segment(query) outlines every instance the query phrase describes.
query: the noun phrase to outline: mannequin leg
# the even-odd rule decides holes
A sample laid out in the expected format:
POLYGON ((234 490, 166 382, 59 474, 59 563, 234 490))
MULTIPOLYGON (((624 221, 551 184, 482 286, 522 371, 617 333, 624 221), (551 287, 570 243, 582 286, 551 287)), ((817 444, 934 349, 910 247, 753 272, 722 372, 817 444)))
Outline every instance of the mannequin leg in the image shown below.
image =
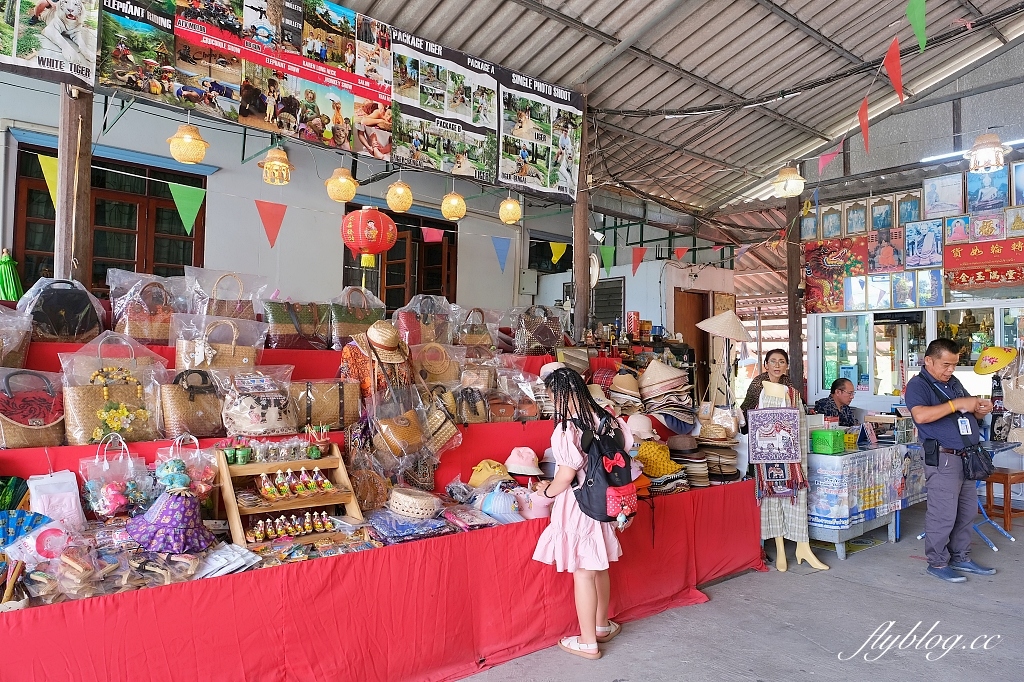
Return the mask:
POLYGON ((829 570, 828 566, 824 564, 814 555, 808 542, 797 542, 796 557, 798 565, 805 559, 811 567, 820 570, 829 570))
POLYGON ((776 536, 775 539, 777 553, 776 566, 777 570, 781 572, 786 572, 788 569, 788 564, 785 551, 784 540, 783 536, 776 536))

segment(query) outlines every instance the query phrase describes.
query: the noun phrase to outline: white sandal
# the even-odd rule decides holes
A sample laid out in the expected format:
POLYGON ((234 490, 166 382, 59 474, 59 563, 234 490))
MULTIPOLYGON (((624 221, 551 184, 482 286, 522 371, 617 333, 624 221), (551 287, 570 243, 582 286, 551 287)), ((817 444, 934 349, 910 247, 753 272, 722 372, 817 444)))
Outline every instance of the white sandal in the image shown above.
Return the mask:
POLYGON ((561 649, 567 652, 587 659, 594 660, 601 658, 602 654, 598 647, 597 643, 591 644, 586 644, 579 642, 579 636, 575 637, 569 637, 559 640, 558 645, 561 649))
POLYGON ((596 626, 597 638, 598 643, 606 643, 610 641, 620 633, 622 629, 621 625, 609 619, 609 626, 596 626))

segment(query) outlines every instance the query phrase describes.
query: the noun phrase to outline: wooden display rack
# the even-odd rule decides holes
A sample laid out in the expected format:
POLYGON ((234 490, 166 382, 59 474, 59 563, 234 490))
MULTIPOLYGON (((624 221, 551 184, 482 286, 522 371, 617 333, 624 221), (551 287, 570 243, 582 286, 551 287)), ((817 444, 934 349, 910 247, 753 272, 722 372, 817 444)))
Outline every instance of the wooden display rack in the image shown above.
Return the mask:
MULTIPOLYGON (((248 515, 271 514, 297 509, 331 507, 344 507, 345 516, 355 521, 362 522, 363 516, 353 492, 353 488, 338 445, 332 442, 329 456, 318 459, 308 459, 283 462, 253 463, 242 465, 229 465, 223 453, 218 450, 217 458, 222 488, 222 499, 230 529, 233 543, 246 548, 255 543, 247 543, 241 518, 248 515), (330 476, 336 491, 303 497, 299 496, 259 507, 246 507, 238 504, 235 494, 235 480, 240 479, 250 479, 263 473, 272 474, 285 467, 293 469, 318 467, 325 472, 333 470, 330 476)), ((338 530, 296 536, 296 540, 306 543, 312 543, 324 538, 333 538, 342 534, 338 530)))

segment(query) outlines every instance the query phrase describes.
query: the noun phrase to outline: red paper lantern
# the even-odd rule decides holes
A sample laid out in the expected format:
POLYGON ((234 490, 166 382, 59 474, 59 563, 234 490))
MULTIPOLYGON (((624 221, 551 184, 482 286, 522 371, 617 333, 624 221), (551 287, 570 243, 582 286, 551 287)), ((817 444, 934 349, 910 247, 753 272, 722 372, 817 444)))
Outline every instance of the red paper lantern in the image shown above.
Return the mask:
POLYGON ((350 212, 344 216, 341 230, 343 241, 353 254, 361 256, 361 267, 375 267, 375 254, 385 252, 395 245, 397 238, 397 228, 395 222, 387 215, 372 207, 365 207, 357 211, 350 212))

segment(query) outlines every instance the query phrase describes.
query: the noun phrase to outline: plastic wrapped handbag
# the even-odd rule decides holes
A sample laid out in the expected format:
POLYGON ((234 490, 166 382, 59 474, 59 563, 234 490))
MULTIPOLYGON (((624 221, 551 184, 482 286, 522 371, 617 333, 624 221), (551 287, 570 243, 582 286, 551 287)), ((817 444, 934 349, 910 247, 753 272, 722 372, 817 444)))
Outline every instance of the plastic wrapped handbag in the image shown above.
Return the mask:
POLYGON ((495 343, 487 326, 485 312, 480 308, 472 308, 467 314, 465 321, 460 327, 458 337, 458 343, 465 346, 480 346, 493 347, 495 343), (479 322, 473 320, 474 316, 479 316, 479 322))
POLYGON ((256 365, 257 351, 254 346, 239 344, 239 327, 233 320, 217 320, 208 324, 203 331, 201 338, 194 340, 188 340, 180 338, 176 341, 176 369, 199 368, 252 367, 256 365), (212 332, 220 327, 229 327, 232 334, 231 343, 215 343, 210 341, 212 332))
POLYGON ((460 376, 460 363, 458 357, 454 355, 455 348, 437 343, 429 343, 412 349, 412 362, 418 376, 428 384, 447 383, 459 381, 460 376))
POLYGON ((499 391, 492 391, 486 395, 488 421, 492 423, 498 423, 511 422, 516 420, 517 412, 517 401, 507 394, 499 391))
POLYGON ((265 436, 297 433, 297 421, 289 393, 289 382, 293 367, 289 365, 261 367, 259 372, 242 372, 234 373, 228 370, 213 370, 212 374, 224 393, 222 409, 223 422, 229 436, 265 436))
POLYGON ((336 349, 341 349, 354 334, 365 333, 374 322, 384 319, 385 311, 384 304, 375 298, 371 299, 366 290, 360 287, 348 287, 339 298, 335 299, 329 304, 332 346, 336 349))
POLYGON ((520 315, 515 331, 515 353, 521 355, 554 355, 556 348, 562 345, 562 337, 563 333, 559 316, 556 312, 544 306, 533 306, 528 308, 520 315))
POLYGON ((457 394, 458 416, 460 422, 464 424, 471 424, 486 423, 488 419, 487 402, 481 390, 474 388, 461 388, 457 394))
MULTIPOLYGON (((383 371, 387 390, 374 393, 374 423, 376 434, 374 442, 378 448, 387 450, 396 457, 414 454, 424 446, 424 435, 416 408, 419 401, 419 394, 414 388, 402 387, 396 388, 388 372, 383 371)), ((371 345, 370 349, 375 358, 373 371, 376 376, 381 361, 375 347, 371 345)), ((375 385, 379 385, 375 376, 375 385)))
POLYGON ((43 373, 26 370, 8 370, 2 372, 2 388, 0 392, 0 447, 8 449, 55 446, 61 445, 64 440, 64 407, 60 374, 43 373))
POLYGON ((252 320, 256 320, 256 314, 253 301, 245 298, 244 284, 239 276, 233 273, 226 273, 218 278, 212 287, 205 311, 207 315, 252 320), (237 299, 218 299, 218 289, 224 279, 233 279, 237 284, 239 293, 237 299))
POLYGON ((426 446, 435 456, 439 456, 444 452, 460 445, 462 440, 461 435, 456 426, 454 413, 437 393, 424 390, 423 401, 426 406, 426 413, 424 427, 426 446))
POLYGON ((201 438, 221 436, 224 432, 221 413, 222 405, 217 392, 217 388, 209 373, 201 370, 186 370, 177 374, 172 383, 161 386, 160 390, 165 432, 168 438, 176 438, 184 434, 190 434, 201 438))
POLYGON ((7 309, 6 307, 0 306, 0 367, 15 368, 20 368, 24 367, 31 339, 33 326, 31 315, 7 309))
POLYGON ((484 393, 493 390, 496 386, 497 375, 496 368, 490 366, 478 365, 468 366, 462 372, 461 381, 462 386, 469 388, 474 388, 484 393))
POLYGON ((410 345, 416 345, 435 342, 447 344, 451 342, 452 331, 450 325, 450 306, 443 297, 417 294, 407 306, 396 311, 395 320, 396 326, 403 341, 410 345))
POLYGON ((326 426, 331 430, 340 430, 358 421, 360 412, 360 386, 358 382, 338 380, 322 380, 318 381, 292 381, 289 391, 295 407, 300 426, 326 426))
POLYGON ((263 301, 264 314, 263 319, 269 326, 266 343, 267 348, 274 348, 308 350, 322 350, 330 347, 330 333, 331 307, 327 304, 285 302, 277 301, 263 301))
POLYGON ((170 336, 171 316, 175 311, 172 306, 172 296, 162 284, 154 281, 146 284, 128 301, 124 303, 123 312, 115 327, 115 331, 125 334, 144 344, 159 345, 166 345, 170 336))
POLYGON ((103 331, 97 301, 81 283, 68 280, 57 280, 41 279, 20 299, 18 310, 30 313, 33 320, 32 340, 71 343, 84 343, 97 337, 103 331))

